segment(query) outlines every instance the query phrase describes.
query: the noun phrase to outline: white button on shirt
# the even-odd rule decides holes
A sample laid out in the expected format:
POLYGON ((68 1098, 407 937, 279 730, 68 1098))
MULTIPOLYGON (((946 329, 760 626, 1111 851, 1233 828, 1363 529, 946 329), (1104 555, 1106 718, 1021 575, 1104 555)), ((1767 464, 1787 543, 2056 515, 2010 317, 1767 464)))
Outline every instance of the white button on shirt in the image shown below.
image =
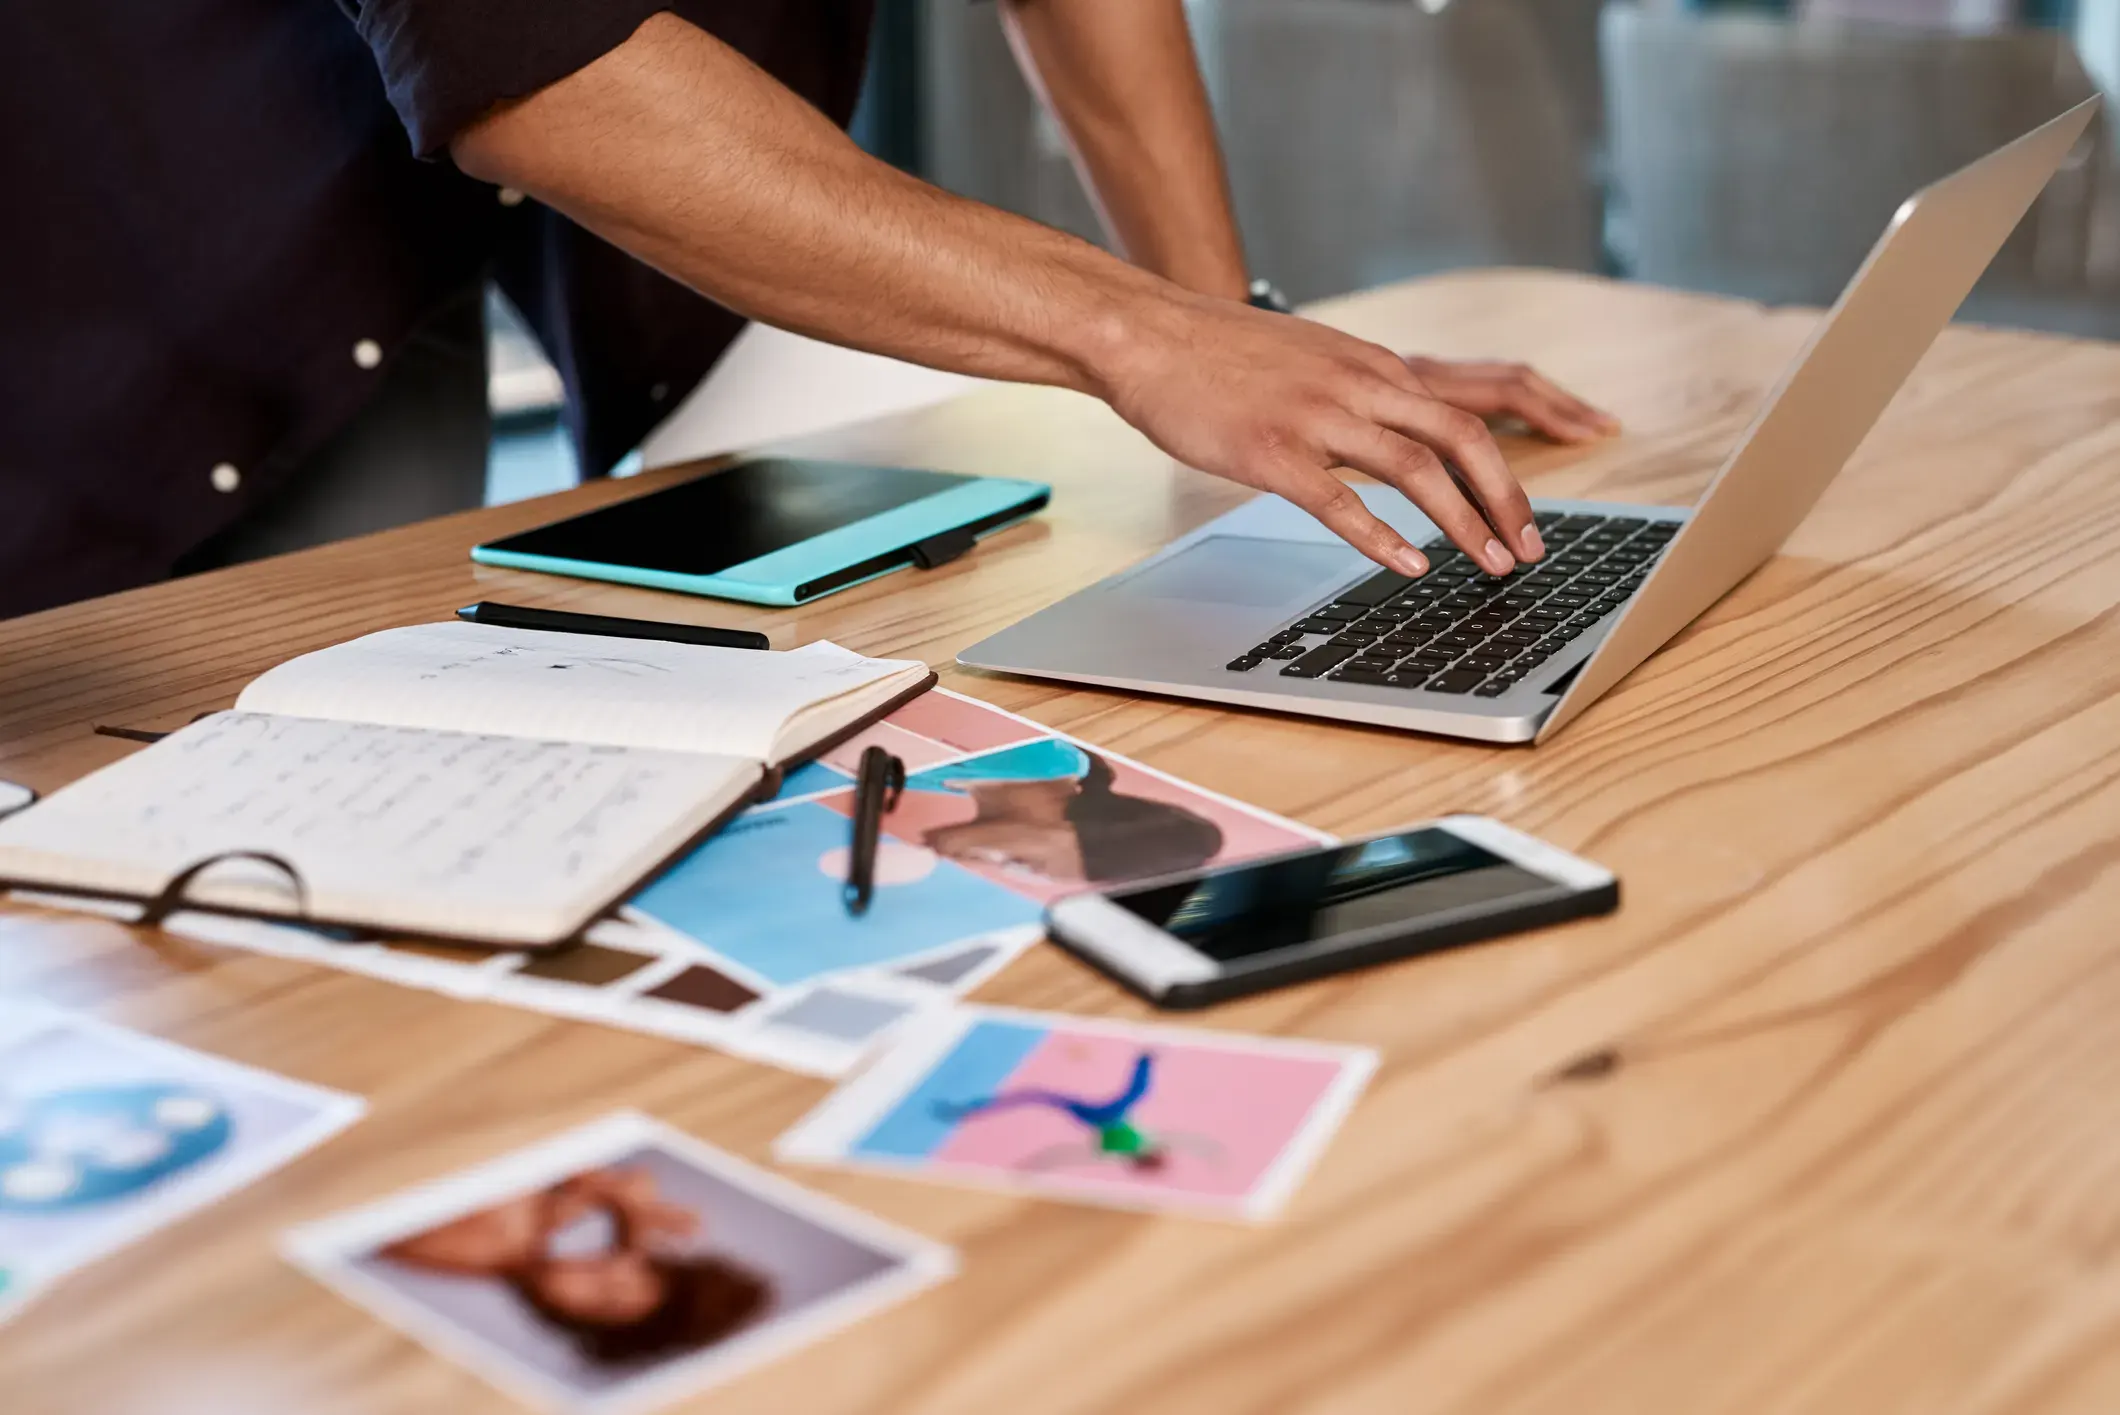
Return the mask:
POLYGON ((242 479, 240 471, 232 464, 224 462, 215 465, 210 471, 210 483, 216 491, 226 494, 233 493, 239 489, 242 479))
POLYGON ((362 339, 355 344, 352 356, 356 365, 363 370, 372 370, 379 366, 382 359, 382 351, 379 344, 371 339, 362 339))

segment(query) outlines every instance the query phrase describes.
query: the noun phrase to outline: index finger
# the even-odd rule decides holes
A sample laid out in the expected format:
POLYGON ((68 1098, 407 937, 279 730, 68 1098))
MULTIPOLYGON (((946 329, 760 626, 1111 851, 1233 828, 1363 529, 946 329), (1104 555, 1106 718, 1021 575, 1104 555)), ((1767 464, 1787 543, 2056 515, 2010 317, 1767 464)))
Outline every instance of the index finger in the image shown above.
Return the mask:
POLYGON ((1308 467, 1290 473, 1278 492, 1309 513, 1356 550, 1383 567, 1413 578, 1424 574, 1430 569, 1428 559, 1382 520, 1370 512, 1354 489, 1321 468, 1308 467))
POLYGON ((1484 422, 1479 417, 1429 397, 1393 387, 1377 399, 1377 406, 1367 416, 1432 448, 1452 462, 1492 527, 1519 558, 1532 562, 1542 558, 1545 552, 1529 502, 1484 422))

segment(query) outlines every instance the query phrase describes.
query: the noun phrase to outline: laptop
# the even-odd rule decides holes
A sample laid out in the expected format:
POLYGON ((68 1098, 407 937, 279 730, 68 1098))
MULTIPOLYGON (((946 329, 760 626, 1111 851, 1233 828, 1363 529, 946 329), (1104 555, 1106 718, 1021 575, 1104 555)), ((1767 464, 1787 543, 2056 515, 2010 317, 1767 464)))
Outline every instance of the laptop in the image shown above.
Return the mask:
POLYGON ((1361 487, 1368 508, 1431 556, 1432 570, 1418 580, 1379 570, 1286 500, 1264 495, 1207 524, 1145 561, 966 649, 957 660, 967 667, 1502 743, 1546 740, 1775 553, 1850 457, 2094 117, 2094 98, 1908 199, 1692 509, 1579 501, 1532 501, 1548 557, 1501 579, 1484 574, 1393 488, 1361 487))

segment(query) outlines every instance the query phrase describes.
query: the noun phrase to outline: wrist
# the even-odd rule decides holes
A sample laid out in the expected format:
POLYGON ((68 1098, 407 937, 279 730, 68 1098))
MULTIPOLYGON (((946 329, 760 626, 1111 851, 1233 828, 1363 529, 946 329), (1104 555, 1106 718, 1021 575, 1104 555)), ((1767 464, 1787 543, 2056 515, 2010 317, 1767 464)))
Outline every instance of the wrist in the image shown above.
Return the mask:
POLYGON ((1207 298, 1159 280, 1138 288, 1111 291, 1109 301, 1087 329, 1080 365, 1085 379, 1078 389, 1110 404, 1139 382, 1138 370, 1167 357, 1168 351, 1183 342, 1183 331, 1192 317, 1192 307, 1207 298))
POLYGON ((1173 331, 1183 325, 1188 307, 1204 299, 1165 279, 1091 248, 1091 258, 1071 268, 1058 296, 1042 302, 1047 318, 1041 342, 1068 372, 1062 385, 1108 402, 1114 391, 1132 383, 1131 371, 1157 348, 1166 346, 1173 331))

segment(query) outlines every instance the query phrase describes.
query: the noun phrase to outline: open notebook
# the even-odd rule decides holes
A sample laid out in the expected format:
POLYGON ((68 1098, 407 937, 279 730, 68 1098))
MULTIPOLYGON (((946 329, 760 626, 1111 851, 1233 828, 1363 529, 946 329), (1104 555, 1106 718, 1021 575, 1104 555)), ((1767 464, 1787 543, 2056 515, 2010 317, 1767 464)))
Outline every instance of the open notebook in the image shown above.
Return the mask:
POLYGON ((231 711, 212 715, 0 822, 0 883, 115 898, 156 900, 192 867, 217 859, 181 886, 186 903, 236 913, 522 947, 564 942, 759 793, 771 770, 814 755, 934 684, 925 663, 868 659, 823 641, 786 654, 446 623, 388 630, 292 660, 251 682, 231 711))

